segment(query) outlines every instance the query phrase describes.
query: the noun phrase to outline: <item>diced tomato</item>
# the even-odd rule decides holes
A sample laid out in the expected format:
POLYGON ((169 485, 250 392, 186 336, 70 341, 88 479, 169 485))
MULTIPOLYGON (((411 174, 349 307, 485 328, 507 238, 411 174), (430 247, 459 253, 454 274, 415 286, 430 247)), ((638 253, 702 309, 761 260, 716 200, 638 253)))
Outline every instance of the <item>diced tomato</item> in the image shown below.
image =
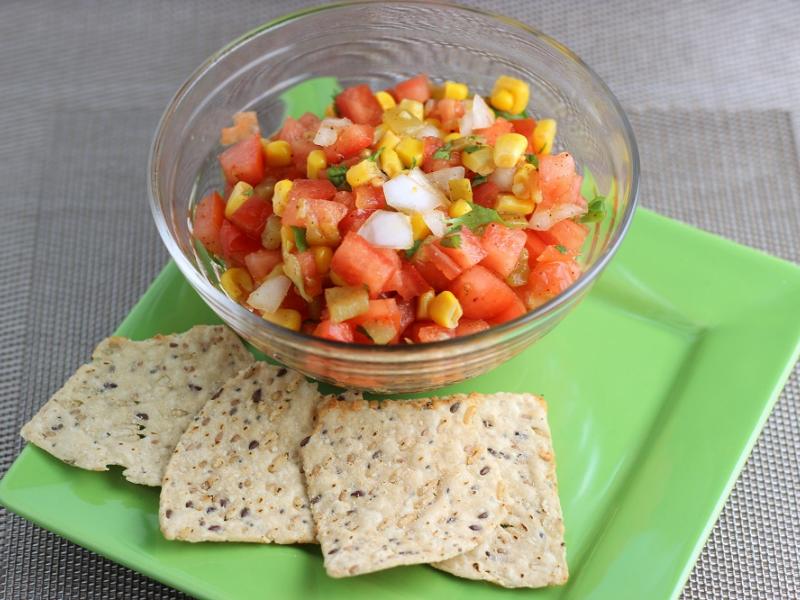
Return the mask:
POLYGON ((517 318, 525 314, 527 311, 525 306, 521 299, 515 294, 511 303, 502 311, 490 319, 489 322, 494 325, 503 323, 517 318))
POLYGON ((395 98, 399 101, 406 98, 425 103, 431 96, 430 82, 426 74, 420 74, 396 85, 393 91, 395 98))
POLYGON ((324 231, 337 231, 339 222, 347 215, 347 209, 341 204, 332 200, 325 200, 306 198, 292 198, 285 207, 281 218, 284 225, 303 227, 315 227, 324 231))
POLYGON ((272 213, 272 203, 255 197, 251 197, 244 202, 231 216, 230 220, 234 224, 246 234, 251 237, 260 237, 264 229, 267 220, 272 213))
POLYGON ((486 228, 480 240, 486 256, 481 263, 504 279, 510 275, 518 261, 520 254, 526 243, 527 237, 523 230, 515 229, 496 223, 490 223, 486 228))
POLYGON ((398 300, 397 305, 400 312, 400 332, 402 332, 408 328, 416 319, 416 315, 415 306, 413 301, 409 301, 399 302, 398 300))
POLYGON ((474 130, 474 134, 484 137, 489 145, 495 145, 498 137, 502 135, 513 131, 512 123, 500 117, 489 127, 474 130))
POLYGON ((527 152, 533 152, 532 141, 532 136, 536 126, 536 120, 529 118, 525 118, 521 119, 515 119, 510 121, 513 131, 514 132, 522 135, 529 140, 527 152))
POLYGON ((348 232, 352 232, 356 233, 364 223, 375 211, 374 209, 353 209, 339 222, 339 227, 340 235, 345 236, 348 232))
POLYGON ((305 112, 297 121, 304 127, 305 131, 309 131, 315 133, 321 123, 321 119, 315 114, 310 112, 305 112))
POLYGON ((421 166, 422 170, 426 172, 431 172, 461 164, 461 152, 453 150, 449 152, 448 158, 435 158, 435 154, 445 143, 439 138, 431 136, 427 136, 423 138, 423 158, 421 166))
POLYGON ((350 285, 366 285, 372 294, 378 294, 384 287, 386 283, 400 266, 400 260, 395 251, 384 252, 368 243, 365 239, 353 232, 349 232, 334 253, 330 268, 350 285))
POLYGON ((528 260, 530 265, 532 265, 545 249, 547 245, 536 232, 528 229, 525 230, 526 238, 526 242, 525 247, 528 251, 528 260))
POLYGON ((322 293, 322 279, 318 273, 313 253, 309 250, 297 253, 297 258, 300 264, 304 288, 307 295, 311 297, 315 297, 322 293))
POLYGON ((293 182, 292 187, 288 195, 287 200, 291 201, 292 199, 299 198, 329 200, 333 199, 337 191, 334 185, 326 179, 322 180, 298 179, 293 182))
POLYGON ((369 185, 359 186, 353 189, 355 207, 361 209, 370 209, 374 210, 387 208, 387 205, 383 189, 382 187, 376 187, 369 185))
POLYGON ((348 321, 354 325, 359 325, 371 322, 379 322, 384 321, 390 323, 398 333, 400 330, 402 316, 395 298, 388 298, 386 299, 373 299, 369 301, 369 307, 366 312, 353 318, 348 321))
POLYGON ((349 119, 357 124, 365 124, 375 126, 379 125, 381 122, 383 110, 368 85, 362 84, 345 89, 336 96, 335 103, 338 112, 341 116, 349 119))
POLYGON ((588 233, 588 227, 570 220, 563 220, 552 226, 549 230, 538 232, 539 237, 548 245, 560 245, 574 252, 579 252, 582 247, 588 233))
POLYGON ((483 320, 464 319, 462 318, 455 330, 455 335, 459 337, 479 332, 487 329, 490 327, 489 323, 483 320))
POLYGON ((336 165, 343 160, 343 155, 336 150, 336 143, 322 148, 325 155, 326 161, 328 165, 336 165))
POLYGON ((458 266, 463 270, 467 269, 481 262, 488 255, 481 241, 472 231, 467 228, 462 226, 457 238, 458 242, 458 247, 448 247, 439 242, 437 244, 442 251, 455 261, 458 266))
POLYGON ((325 339, 350 343, 354 341, 354 329, 353 325, 347 322, 335 323, 329 320, 323 320, 315 328, 312 335, 325 339))
POLYGON ((407 337, 413 341, 419 343, 441 341, 453 338, 456 334, 454 329, 448 329, 441 326, 430 321, 420 321, 412 324, 406 331, 405 337, 407 337))
POLYGON ((473 188, 473 202, 487 208, 493 208, 500 190, 497 185, 492 182, 486 182, 473 188))
POLYGON ((388 280, 383 290, 385 292, 397 292, 400 297, 406 301, 410 300, 431 289, 431 287, 412 264, 403 261, 401 268, 396 270, 392 277, 388 280))
POLYGON ((294 286, 291 286, 286 296, 281 304, 281 308, 296 310, 300 313, 303 320, 307 319, 310 315, 309 304, 296 290, 294 286))
POLYGON ((218 157, 227 182, 233 184, 239 181, 244 181, 252 185, 257 185, 265 177, 265 160, 260 140, 260 135, 255 134, 229 147, 218 157))
POLYGON ((287 117, 283 125, 276 135, 276 138, 290 143, 294 141, 305 137, 306 129, 300 121, 296 120, 291 117, 287 117))
POLYGON ((556 246, 548 245, 538 257, 537 262, 568 262, 573 261, 577 253, 569 250, 563 251, 556 246))
POLYGON ((469 319, 481 319, 488 320, 503 312, 517 297, 511 288, 488 269, 480 265, 476 265, 463 273, 451 284, 450 291, 454 294, 461 304, 465 317, 469 319))
POLYGON ((540 259, 532 268, 526 289, 536 297, 542 299, 552 298, 567 289, 580 275, 580 268, 575 261, 568 257, 563 260, 542 260, 540 255, 540 259))
POLYGON ((348 212, 355 208, 355 198, 352 192, 343 190, 341 191, 337 191, 332 200, 341 204, 347 208, 348 212))
POLYGON ((222 254, 229 263, 236 266, 242 266, 247 255, 260 249, 261 245, 261 241, 249 237, 232 223, 225 218, 221 226, 219 234, 222 250, 222 254))
POLYGON ((282 255, 280 249, 272 250, 268 250, 262 248, 245 256, 244 261, 247 269, 254 280, 258 282, 263 281, 275 267, 282 262, 282 255))
POLYGON ((372 145, 374 133, 374 126, 367 124, 360 124, 356 123, 348 126, 341 131, 335 144, 335 150, 345 159, 355 156, 363 150, 372 145))
POLYGON ((260 130, 257 115, 254 111, 247 111, 243 112, 238 112, 233 115, 233 126, 222 128, 221 132, 220 143, 225 146, 236 143, 254 134, 259 134, 260 130))
POLYGON ((457 263, 436 244, 428 243, 430 244, 423 244, 414 255, 412 262, 424 279, 437 290, 441 290, 446 289, 451 281, 460 274, 462 270, 457 263))
POLYGON ((442 99, 437 101, 430 115, 433 118, 439 119, 442 124, 443 128, 447 130, 458 128, 458 120, 464 115, 465 111, 462 101, 451 99, 442 99))
POLYGON ((220 239, 220 229, 223 223, 224 219, 225 202, 217 192, 213 192, 201 200, 195 209, 193 224, 193 231, 195 236, 205 247, 211 254, 222 255, 222 247, 220 239))
POLYGON ((556 155, 543 155, 539 157, 539 183, 545 205, 561 203, 574 194, 574 181, 576 177, 574 158, 568 153, 563 152, 556 155))

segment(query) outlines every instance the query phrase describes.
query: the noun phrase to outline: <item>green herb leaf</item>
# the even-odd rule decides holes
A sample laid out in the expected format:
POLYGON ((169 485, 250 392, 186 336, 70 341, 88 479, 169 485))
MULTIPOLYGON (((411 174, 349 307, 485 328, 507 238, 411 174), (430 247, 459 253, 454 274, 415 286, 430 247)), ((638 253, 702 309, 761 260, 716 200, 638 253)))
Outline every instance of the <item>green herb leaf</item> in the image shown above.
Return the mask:
POLYGON ((464 148, 463 151, 468 154, 470 154, 474 152, 479 150, 482 146, 472 144, 474 145, 469 145, 464 148))
POLYGON ((525 157, 527 162, 533 165, 538 169, 539 168, 539 164, 538 157, 535 155, 537 154, 529 153, 525 155, 525 157))
POLYGON ((516 114, 512 114, 506 111, 495 109, 494 110, 497 117, 501 117, 507 120, 516 120, 525 118, 529 118, 529 114, 526 109, 520 113, 516 114))
POLYGON ((412 160, 409 168, 410 170, 416 168, 417 164, 417 159, 416 157, 412 157, 412 160))
POLYGON ((384 149, 384 147, 381 147, 373 153, 366 158, 371 161, 376 162, 379 156, 380 156, 384 149))
POLYGON ((566 254, 567 253, 567 249, 565 246, 558 244, 560 245, 556 245, 555 248, 558 252, 562 254, 566 254))
POLYGON ((594 200, 589 203, 587 213, 580 218, 580 223, 593 223, 601 221, 605 218, 606 210, 605 197, 596 196, 594 200))
POLYGON ((433 154, 433 159, 438 159, 449 160, 451 154, 452 142, 448 142, 436 150, 433 154))
POLYGON ((488 180, 488 176, 483 176, 479 175, 474 178, 473 179, 471 183, 473 189, 478 186, 484 183, 488 180))
POLYGON ((461 248, 462 243, 461 234, 454 233, 442 238, 441 242, 440 242, 442 246, 456 249, 461 248))
POLYGON ((346 180, 346 173, 348 169, 345 165, 336 165, 327 168, 327 175, 328 179, 337 189, 350 191, 350 187, 346 180))
POLYGON ((405 252, 405 257, 410 260, 417 252, 422 242, 421 238, 420 240, 415 241, 411 248, 407 249, 405 252))
POLYGON ((494 222, 505 225, 505 223, 498 213, 492 209, 484 207, 478 204, 470 203, 472 210, 461 217, 447 219, 449 227, 447 234, 457 231, 463 226, 473 231, 480 227, 489 223, 494 222))
POLYGON ((308 250, 308 244, 306 238, 306 232, 304 228, 296 226, 292 226, 294 237, 295 245, 301 253, 308 250))

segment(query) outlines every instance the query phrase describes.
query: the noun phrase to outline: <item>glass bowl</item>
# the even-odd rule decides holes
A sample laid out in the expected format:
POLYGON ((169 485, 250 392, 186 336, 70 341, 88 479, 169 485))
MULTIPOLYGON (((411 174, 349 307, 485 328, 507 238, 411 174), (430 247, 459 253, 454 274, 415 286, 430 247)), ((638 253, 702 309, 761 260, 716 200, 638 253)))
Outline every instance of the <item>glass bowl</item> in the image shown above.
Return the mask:
POLYGON ((428 390, 474 377, 504 362, 549 332, 582 299, 609 261, 625 235, 636 204, 639 170, 638 152, 631 128, 617 100, 603 83, 575 54, 553 39, 517 21, 466 7, 428 2, 355 2, 325 6, 295 13, 252 30, 219 51, 198 68, 176 93, 159 123, 149 159, 149 199, 158 230, 170 254, 191 285, 222 320, 265 354, 310 376, 344 387, 391 393, 428 390), (421 72, 428 73, 435 82, 447 79, 467 82, 472 90, 487 95, 496 76, 509 74, 531 83, 530 113, 537 117, 558 119, 557 149, 569 149, 580 167, 591 169, 601 192, 611 191, 606 218, 593 226, 583 256, 585 272, 568 290, 518 319, 469 336, 420 345, 367 346, 322 340, 269 323, 228 298, 218 287, 218 266, 192 241, 190 215, 193 204, 211 190, 224 187, 215 157, 220 151, 219 132, 237 111, 257 110, 263 132, 276 131, 286 114, 281 95, 301 82, 320 77, 335 77, 342 87, 365 82, 377 91, 421 72))

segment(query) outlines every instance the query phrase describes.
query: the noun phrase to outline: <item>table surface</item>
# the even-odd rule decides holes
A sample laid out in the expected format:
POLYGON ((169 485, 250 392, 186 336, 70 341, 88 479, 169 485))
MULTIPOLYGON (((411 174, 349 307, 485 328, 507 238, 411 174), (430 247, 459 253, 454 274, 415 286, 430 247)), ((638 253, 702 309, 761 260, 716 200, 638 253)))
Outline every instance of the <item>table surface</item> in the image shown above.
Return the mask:
MULTIPOLYGON (((117 325, 168 259, 146 209, 145 167, 148 147, 160 113, 182 80, 206 57, 234 37, 259 24, 312 2, 165 2, 161 1, 6 1, 0 4, 0 209, 0 446, 0 474, 4 473, 23 446, 17 430, 117 325)), ((564 0, 557 2, 473 2, 489 10, 506 13, 547 32, 574 49, 604 78, 628 111, 642 150, 642 204, 669 216, 795 262, 800 262, 800 167, 797 150, 800 89, 800 6, 797 2, 583 2, 564 0)), ((800 596, 800 371, 795 368, 684 590, 683 598, 792 598, 800 596)), ((0 509, 0 598, 184 598, 179 593, 98 556, 0 509)))

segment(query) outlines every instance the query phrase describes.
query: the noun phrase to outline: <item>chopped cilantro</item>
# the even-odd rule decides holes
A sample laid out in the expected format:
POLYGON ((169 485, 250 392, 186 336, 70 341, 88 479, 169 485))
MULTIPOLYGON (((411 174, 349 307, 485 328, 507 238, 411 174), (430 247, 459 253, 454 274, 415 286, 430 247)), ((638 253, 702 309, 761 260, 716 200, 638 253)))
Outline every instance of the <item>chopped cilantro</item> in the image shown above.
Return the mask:
POLYGON ((457 233, 453 233, 444 237, 440 242, 442 246, 456 249, 461 248, 462 242, 461 235, 457 233))
POLYGON ((368 156, 367 159, 371 161, 376 162, 379 157, 383 151, 385 147, 381 147, 373 153, 368 156))
POLYGON ((350 187, 346 180, 347 167, 344 165, 337 165, 327 168, 327 174, 328 179, 337 189, 344 190, 350 190, 350 187))
POLYGON ((606 214, 607 207, 606 202, 609 197, 614 195, 615 184, 613 180, 607 197, 599 195, 595 178, 588 167, 584 167, 583 180, 581 188, 581 195, 587 202, 588 207, 587 213, 580 218, 578 222, 585 223, 595 223, 603 220, 606 214))
POLYGON ((449 160, 451 152, 452 146, 452 142, 448 142, 436 150, 433 154, 433 159, 438 159, 449 160))
POLYGON ((558 252, 562 254, 566 254, 567 253, 567 249, 565 246, 558 244, 560 245, 556 245, 555 248, 558 252))
POLYGON ((479 176, 474 177, 471 183, 473 189, 478 186, 484 183, 488 180, 488 176, 477 175, 479 176))
POLYGON ((484 207, 478 204, 470 203, 472 210, 460 217, 447 219, 449 227, 447 234, 457 231, 463 226, 471 230, 475 230, 480 227, 489 223, 494 222, 505 224, 503 220, 495 210, 484 207))
POLYGON ((300 252, 308 251, 308 244, 306 238, 306 232, 304 228, 296 226, 292 226, 294 237, 295 245, 300 252))
POLYGON ((516 120, 525 118, 529 118, 529 115, 525 109, 520 113, 516 114, 512 114, 506 111, 495 109, 494 111, 497 117, 501 117, 507 120, 516 120))
POLYGON ((421 238, 420 240, 415 241, 411 248, 407 249, 405 252, 405 257, 410 260, 415 254, 419 248, 422 242, 421 238))
POLYGON ((538 169, 539 165, 538 157, 534 154, 533 153, 529 153, 525 155, 525 157, 527 162, 533 165, 538 169))
POLYGON ((410 170, 416 168, 417 164, 417 159, 416 157, 412 157, 412 159, 411 163, 409 167, 410 170))
POLYGON ((470 154, 480 149, 482 146, 475 144, 471 144, 473 145, 469 145, 464 148, 464 152, 470 154))
POLYGON ((606 213, 605 197, 595 196, 595 199, 589 203, 587 213, 580 218, 580 223, 593 223, 602 221, 606 213))

